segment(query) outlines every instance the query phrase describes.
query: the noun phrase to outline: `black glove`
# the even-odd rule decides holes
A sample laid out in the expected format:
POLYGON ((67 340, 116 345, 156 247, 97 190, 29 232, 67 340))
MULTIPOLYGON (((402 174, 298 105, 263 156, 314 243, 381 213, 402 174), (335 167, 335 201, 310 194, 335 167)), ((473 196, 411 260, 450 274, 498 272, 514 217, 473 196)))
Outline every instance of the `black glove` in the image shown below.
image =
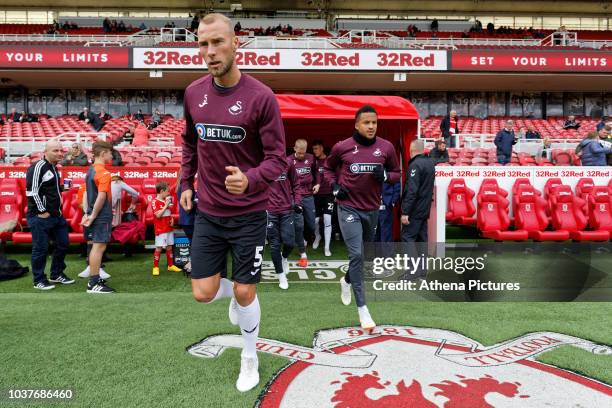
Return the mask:
POLYGON ((375 168, 372 174, 377 182, 382 184, 382 183, 386 181, 386 176, 385 171, 383 165, 375 167, 375 168))
POLYGON ((344 186, 334 183, 332 188, 332 192, 335 198, 340 199, 344 199, 348 198, 349 190, 344 187, 344 186))
POLYGON ((303 207, 301 205, 295 204, 294 203, 293 208, 294 212, 298 214, 302 214, 303 212, 303 207))

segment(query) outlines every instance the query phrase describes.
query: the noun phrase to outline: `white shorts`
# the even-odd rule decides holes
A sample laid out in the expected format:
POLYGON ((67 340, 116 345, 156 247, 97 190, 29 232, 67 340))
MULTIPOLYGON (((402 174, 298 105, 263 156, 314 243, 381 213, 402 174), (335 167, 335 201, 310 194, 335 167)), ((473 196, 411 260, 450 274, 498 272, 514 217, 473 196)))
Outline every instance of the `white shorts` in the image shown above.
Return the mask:
POLYGON ((174 245, 174 232, 166 232, 168 233, 164 233, 155 236, 155 246, 158 247, 162 247, 164 248, 171 245, 174 245))

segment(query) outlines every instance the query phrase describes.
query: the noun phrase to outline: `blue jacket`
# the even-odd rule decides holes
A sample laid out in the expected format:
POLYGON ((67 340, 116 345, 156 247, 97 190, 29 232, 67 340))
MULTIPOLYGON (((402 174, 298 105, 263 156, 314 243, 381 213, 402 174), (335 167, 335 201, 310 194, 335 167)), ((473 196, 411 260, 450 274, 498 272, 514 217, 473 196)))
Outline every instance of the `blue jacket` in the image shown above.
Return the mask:
POLYGON ((604 148, 598 140, 586 139, 581 142, 580 145, 582 153, 581 161, 583 166, 607 166, 606 155, 611 152, 611 148, 604 148))
POLYGON ((509 157, 512 153, 512 145, 516 144, 515 135, 513 131, 509 131, 504 128, 498 132, 495 138, 494 143, 497 148, 497 154, 503 154, 509 157))
POLYGON ((400 197, 400 183, 390 184, 384 182, 382 192, 382 201, 385 206, 389 209, 390 207, 398 202, 400 197))
MULTIPOLYGON (((179 218, 178 223, 180 226, 187 225, 194 225, 195 221, 195 217, 197 204, 197 195, 194 190, 192 205, 192 210, 188 212, 184 210, 180 203, 176 203, 179 207, 179 218)), ((182 190, 180 184, 181 183, 177 183, 177 195, 179 201, 182 190)))

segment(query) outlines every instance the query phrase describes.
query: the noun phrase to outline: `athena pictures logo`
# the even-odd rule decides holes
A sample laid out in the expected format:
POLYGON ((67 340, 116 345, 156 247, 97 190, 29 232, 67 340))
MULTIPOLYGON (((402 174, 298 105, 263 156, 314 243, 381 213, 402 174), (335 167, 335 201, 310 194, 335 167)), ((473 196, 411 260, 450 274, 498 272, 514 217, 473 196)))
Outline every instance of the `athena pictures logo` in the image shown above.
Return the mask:
MULTIPOLYGON (((587 377, 536 361, 535 357, 560 347, 576 347, 607 359, 612 352, 610 347, 572 336, 553 332, 538 332, 530 333, 489 346, 485 346, 461 334, 442 329, 407 326, 379 326, 371 332, 352 327, 322 330, 317 332, 312 348, 292 344, 271 339, 259 338, 256 345, 258 352, 288 359, 292 362, 275 375, 262 394, 256 406, 266 408, 307 406, 312 407, 413 407, 417 408, 484 407, 597 407, 610 406, 612 387, 587 377)), ((188 354, 203 358, 217 358, 228 348, 241 348, 243 344, 240 335, 214 335, 187 348, 188 354)))

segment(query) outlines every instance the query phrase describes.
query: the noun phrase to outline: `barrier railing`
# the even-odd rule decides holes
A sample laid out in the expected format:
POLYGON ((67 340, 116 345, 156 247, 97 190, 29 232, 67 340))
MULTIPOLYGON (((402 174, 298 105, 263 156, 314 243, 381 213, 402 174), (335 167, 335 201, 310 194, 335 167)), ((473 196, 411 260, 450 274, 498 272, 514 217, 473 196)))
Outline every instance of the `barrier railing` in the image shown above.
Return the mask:
MULTIPOLYGON (((494 148, 495 146, 493 142, 496 134, 454 134, 455 142, 455 146, 459 146, 462 148, 494 148)), ((534 155, 543 147, 543 139, 518 139, 517 143, 513 146, 513 150, 517 152, 524 152, 534 155)), ((578 144, 578 142, 573 142, 566 139, 559 139, 551 138, 551 147, 564 149, 575 148, 578 144)), ((433 147, 435 143, 439 138, 430 138, 424 137, 425 145, 427 147, 433 147)))
POLYGON ((61 142, 64 147, 68 147, 75 142, 82 144, 85 148, 91 148, 94 139, 100 139, 106 140, 110 134, 102 132, 64 132, 54 137, 46 136, 34 136, 28 137, 28 140, 14 140, 11 135, 0 139, 0 147, 5 149, 7 158, 17 157, 27 155, 33 152, 42 151, 46 142, 53 138, 57 138, 61 142))

